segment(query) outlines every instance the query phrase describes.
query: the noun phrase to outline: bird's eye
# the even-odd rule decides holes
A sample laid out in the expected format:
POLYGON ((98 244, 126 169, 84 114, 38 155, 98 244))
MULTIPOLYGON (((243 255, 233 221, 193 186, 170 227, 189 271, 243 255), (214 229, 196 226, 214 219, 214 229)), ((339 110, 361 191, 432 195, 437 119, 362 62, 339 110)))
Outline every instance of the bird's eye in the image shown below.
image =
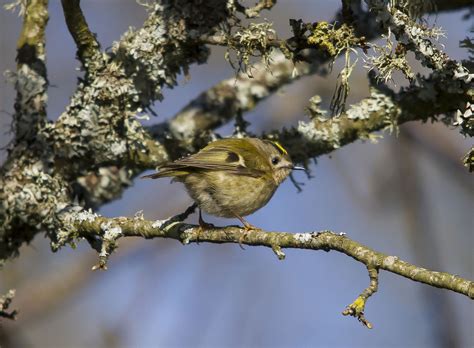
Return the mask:
POLYGON ((273 165, 277 165, 280 161, 280 158, 278 157, 273 157, 271 161, 273 165))

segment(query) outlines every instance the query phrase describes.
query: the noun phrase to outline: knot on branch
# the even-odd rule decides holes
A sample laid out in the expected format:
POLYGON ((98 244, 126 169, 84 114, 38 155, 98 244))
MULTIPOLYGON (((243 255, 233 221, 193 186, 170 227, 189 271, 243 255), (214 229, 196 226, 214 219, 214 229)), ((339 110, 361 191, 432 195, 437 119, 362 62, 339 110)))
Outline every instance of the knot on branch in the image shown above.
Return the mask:
POLYGON ((111 221, 108 221, 101 224, 100 227, 101 231, 102 231, 99 256, 99 263, 93 266, 91 270, 96 270, 98 269, 103 270, 107 270, 107 263, 109 257, 117 247, 116 240, 122 236, 122 228, 111 221))

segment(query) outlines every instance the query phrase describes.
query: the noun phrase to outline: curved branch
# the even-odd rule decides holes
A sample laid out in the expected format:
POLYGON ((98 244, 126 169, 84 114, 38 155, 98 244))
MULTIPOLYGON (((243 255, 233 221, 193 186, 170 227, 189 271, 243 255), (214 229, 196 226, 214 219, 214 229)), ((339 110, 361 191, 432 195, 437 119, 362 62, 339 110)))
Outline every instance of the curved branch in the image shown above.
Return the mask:
POLYGON ((367 268, 370 280, 369 286, 357 297, 355 301, 346 307, 346 309, 341 313, 346 316, 349 315, 357 318, 365 326, 370 329, 374 326, 365 318, 364 313, 366 301, 378 290, 378 284, 379 280, 378 275, 378 268, 374 267, 370 265, 367 268))
MULTIPOLYGON (((140 216, 133 218, 120 217, 116 218, 107 218, 85 211, 67 214, 63 218, 66 224, 71 226, 72 234, 102 243, 113 241, 115 248, 117 239, 124 237, 165 238, 178 240, 184 244, 201 242, 218 243, 240 243, 251 246, 262 246, 270 248, 276 253, 279 259, 284 259, 283 249, 298 249, 321 250, 327 251, 334 250, 349 256, 367 267, 371 281, 370 286, 342 313, 353 315, 370 327, 370 323, 362 316, 366 300, 377 291, 378 282, 377 270, 381 269, 424 284, 453 291, 474 299, 474 282, 456 275, 429 270, 409 263, 398 258, 374 250, 362 244, 350 239, 343 234, 326 231, 306 233, 271 232, 260 230, 252 230, 245 233, 241 227, 231 226, 203 230, 198 226, 179 222, 192 212, 193 208, 189 208, 184 214, 162 221, 147 221, 140 216)), ((103 248, 100 255, 101 261, 98 267, 104 269, 109 255, 112 250, 108 246, 103 248)))

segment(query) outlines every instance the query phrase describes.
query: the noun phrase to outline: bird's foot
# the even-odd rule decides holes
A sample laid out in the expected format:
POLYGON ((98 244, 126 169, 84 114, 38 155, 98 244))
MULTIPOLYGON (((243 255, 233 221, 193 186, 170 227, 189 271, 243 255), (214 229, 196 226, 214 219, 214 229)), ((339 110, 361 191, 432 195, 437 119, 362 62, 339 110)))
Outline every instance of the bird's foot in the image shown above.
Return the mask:
POLYGON ((246 221, 244 223, 243 221, 244 227, 239 238, 239 245, 241 249, 245 250, 245 249, 242 244, 247 236, 248 236, 249 232, 254 231, 259 231, 263 230, 259 228, 254 226, 246 221))

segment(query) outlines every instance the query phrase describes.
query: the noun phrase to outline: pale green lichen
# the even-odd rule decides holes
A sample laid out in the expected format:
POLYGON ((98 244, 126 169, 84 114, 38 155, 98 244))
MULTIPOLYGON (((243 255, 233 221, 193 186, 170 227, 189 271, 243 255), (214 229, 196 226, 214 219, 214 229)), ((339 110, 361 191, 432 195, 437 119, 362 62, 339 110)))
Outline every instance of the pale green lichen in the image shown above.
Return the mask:
POLYGON ((313 120, 313 122, 316 121, 322 124, 322 127, 315 127, 312 122, 307 122, 299 121, 297 128, 298 133, 308 141, 313 142, 325 142, 330 144, 334 148, 338 148, 340 145, 340 128, 336 118, 330 119, 320 117, 313 120), (328 126, 323 125, 326 123, 328 126))
POLYGON ((393 32, 399 43, 404 46, 406 50, 412 51, 417 59, 425 66, 434 70, 441 75, 446 76, 447 80, 452 79, 464 83, 470 83, 474 76, 461 64, 449 58, 449 56, 433 44, 429 39, 437 39, 444 34, 441 29, 435 28, 430 28, 423 24, 418 23, 407 14, 398 8, 393 6, 393 3, 387 3, 382 0, 366 0, 367 5, 375 12, 379 21, 385 27, 393 32))
POLYGON ((390 35, 384 37, 386 41, 384 46, 373 44, 372 47, 377 54, 373 56, 367 56, 366 61, 366 67, 370 71, 374 69, 378 70, 377 80, 380 82, 385 82, 392 81, 392 75, 394 71, 400 71, 409 81, 413 80, 415 76, 407 60, 405 49, 394 48, 390 35))
POLYGON ((344 24, 338 26, 327 22, 305 23, 301 20, 289 20, 291 25, 294 37, 289 39, 286 46, 289 52, 283 51, 289 59, 293 56, 293 50, 296 50, 309 47, 318 49, 322 53, 326 53, 328 57, 333 62, 340 55, 344 52, 344 67, 338 75, 338 79, 335 92, 334 92, 330 108, 333 114, 338 114, 345 110, 345 103, 349 93, 349 78, 357 62, 357 58, 353 63, 351 56, 359 54, 355 48, 361 48, 366 49, 367 45, 364 37, 358 37, 351 26, 344 24), (298 47, 293 48, 294 44, 298 47))
POLYGON ((336 57, 351 47, 360 47, 365 46, 364 38, 357 37, 354 32, 354 29, 346 24, 337 27, 336 25, 326 22, 318 22, 311 25, 307 39, 309 45, 327 52, 332 57, 336 57))
POLYGON ((370 93, 370 97, 364 99, 360 102, 351 106, 346 112, 345 115, 347 118, 355 120, 362 120, 367 119, 373 115, 373 113, 383 113, 387 116, 386 120, 388 124, 394 124, 394 122, 397 118, 401 111, 394 103, 393 99, 375 88, 371 88, 370 93))

